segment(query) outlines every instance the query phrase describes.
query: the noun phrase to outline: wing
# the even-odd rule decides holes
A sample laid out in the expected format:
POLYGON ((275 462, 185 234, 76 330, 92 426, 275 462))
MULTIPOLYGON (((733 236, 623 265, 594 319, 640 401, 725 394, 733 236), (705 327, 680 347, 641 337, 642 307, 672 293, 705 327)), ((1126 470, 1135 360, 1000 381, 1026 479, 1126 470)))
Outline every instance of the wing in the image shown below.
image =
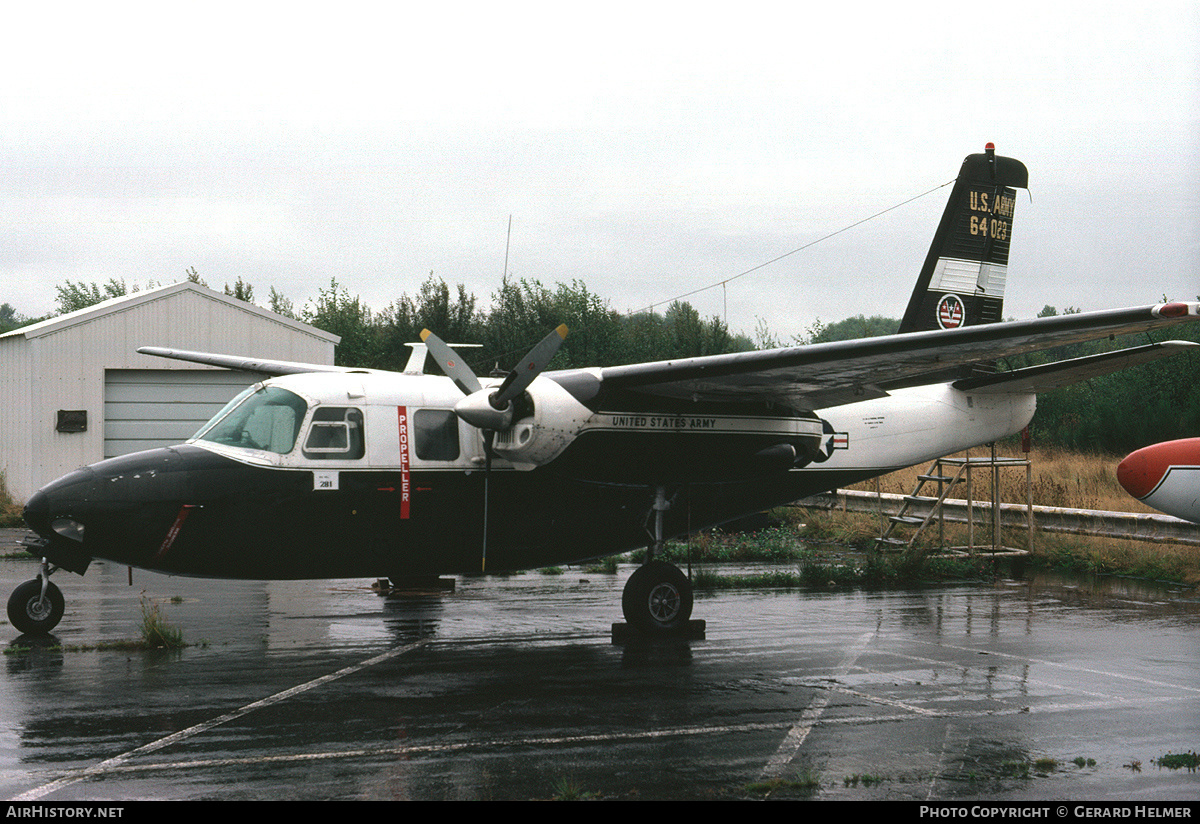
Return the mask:
MULTIPOLYGON (((820 409, 887 395, 890 388, 956 380, 961 368, 1010 356, 1115 335, 1142 332, 1200 319, 1200 303, 1173 303, 888 336, 796 347, 547 374, 586 402, 602 393, 625 391, 663 397, 716 401, 759 401, 780 403, 797 410, 820 409)), ((1100 364, 1088 363, 1057 376, 1058 385, 1096 375, 1100 364)), ((1027 384, 1012 383, 1004 390, 995 382, 991 391, 1034 391, 1033 375, 1026 373, 1027 384)), ((1105 372, 1128 365, 1115 353, 1109 353, 1105 372)), ((1165 348, 1138 355, 1143 361, 1182 350, 1165 348)))
POLYGON ((258 373, 269 376, 276 376, 314 372, 332 372, 365 371, 369 370, 352 370, 342 367, 263 359, 180 350, 157 347, 141 347, 136 350, 142 354, 204 364, 224 368, 258 373))

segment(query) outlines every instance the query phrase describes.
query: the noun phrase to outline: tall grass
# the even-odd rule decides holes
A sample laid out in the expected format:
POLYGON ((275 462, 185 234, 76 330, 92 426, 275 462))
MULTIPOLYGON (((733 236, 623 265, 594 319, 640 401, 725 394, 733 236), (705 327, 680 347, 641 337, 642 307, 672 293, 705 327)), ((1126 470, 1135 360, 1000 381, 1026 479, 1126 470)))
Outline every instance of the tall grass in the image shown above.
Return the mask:
MULTIPOLYGON (((1034 447, 1028 455, 1021 452, 1018 444, 1002 444, 997 451, 999 457, 1029 458, 1031 462, 1031 486, 1034 505, 1142 513, 1156 512, 1128 494, 1117 482, 1115 471, 1122 457, 1092 453, 1071 452, 1060 447, 1034 447)), ((928 471, 929 462, 887 474, 879 479, 879 490, 886 493, 909 494, 914 490, 918 475, 928 471)), ((1024 504, 1026 500, 1026 472, 1024 468, 1001 468, 1000 473, 1000 498, 1002 502, 1024 504)), ((990 500, 992 496, 992 476, 989 470, 973 472, 973 496, 975 500, 990 500)), ((949 457, 985 457, 991 453, 986 446, 949 457)), ((853 489, 874 491, 876 482, 872 480, 853 485, 853 489)), ((965 496, 965 487, 960 487, 949 497, 960 498, 965 496)))
POLYGON ((141 601, 142 619, 142 634, 145 645, 151 648, 178 649, 184 646, 182 630, 169 624, 162 613, 159 606, 150 602, 147 598, 143 597, 141 601))
POLYGON ((5 474, 0 471, 0 527, 20 527, 24 525, 21 505, 14 501, 7 487, 5 474))

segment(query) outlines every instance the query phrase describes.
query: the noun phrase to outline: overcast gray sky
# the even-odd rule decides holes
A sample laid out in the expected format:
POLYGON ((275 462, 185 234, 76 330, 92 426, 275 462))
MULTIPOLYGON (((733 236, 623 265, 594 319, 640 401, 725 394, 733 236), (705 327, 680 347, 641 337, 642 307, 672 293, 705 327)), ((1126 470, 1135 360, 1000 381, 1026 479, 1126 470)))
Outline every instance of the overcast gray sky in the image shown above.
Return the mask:
MULTIPOLYGON (((963 157, 991 142, 1029 167, 1031 194, 1018 199, 1005 314, 1030 318, 1045 304, 1097 309, 1200 295, 1200 9, 1194 0, 1157 2, 832 4, 823 12, 783 3, 454 3, 283 4, 243 2, 197 4, 24 4, 5 7, 6 46, 0 53, 0 300, 31 316, 53 310, 56 284, 74 280, 174 283, 192 266, 216 289, 243 277, 264 303, 272 285, 301 307, 334 277, 376 310, 417 287, 432 272, 488 301, 502 278, 508 220, 513 216, 509 276, 551 283, 579 279, 621 311, 640 308, 731 277, 953 179, 963 157)), ((726 314, 732 330, 752 333, 760 320, 781 338, 858 313, 900 316, 950 189, 946 188, 689 301, 705 316, 726 314)))

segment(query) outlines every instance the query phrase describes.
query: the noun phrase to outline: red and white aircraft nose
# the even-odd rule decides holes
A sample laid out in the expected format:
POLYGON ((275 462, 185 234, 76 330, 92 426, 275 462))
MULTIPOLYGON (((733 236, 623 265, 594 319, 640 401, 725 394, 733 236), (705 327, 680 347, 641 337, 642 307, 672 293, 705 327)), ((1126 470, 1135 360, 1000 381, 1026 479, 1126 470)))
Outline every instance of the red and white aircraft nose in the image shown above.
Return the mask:
POLYGON ((1117 469, 1117 478, 1122 487, 1132 495, 1158 510, 1176 517, 1200 523, 1200 437, 1156 444, 1133 452, 1122 461, 1117 469))

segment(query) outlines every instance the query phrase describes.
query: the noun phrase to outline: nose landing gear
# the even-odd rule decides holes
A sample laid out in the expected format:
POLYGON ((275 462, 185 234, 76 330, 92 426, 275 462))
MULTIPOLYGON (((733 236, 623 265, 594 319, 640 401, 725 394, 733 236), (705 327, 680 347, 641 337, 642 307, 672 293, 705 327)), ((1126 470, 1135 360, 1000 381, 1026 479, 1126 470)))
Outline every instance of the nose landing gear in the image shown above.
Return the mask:
POLYGON ((14 627, 23 634, 49 634, 57 625, 65 612, 65 600, 59 588, 48 579, 53 570, 47 562, 43 561, 41 574, 36 578, 21 584, 12 593, 7 604, 7 612, 9 620, 14 627))

